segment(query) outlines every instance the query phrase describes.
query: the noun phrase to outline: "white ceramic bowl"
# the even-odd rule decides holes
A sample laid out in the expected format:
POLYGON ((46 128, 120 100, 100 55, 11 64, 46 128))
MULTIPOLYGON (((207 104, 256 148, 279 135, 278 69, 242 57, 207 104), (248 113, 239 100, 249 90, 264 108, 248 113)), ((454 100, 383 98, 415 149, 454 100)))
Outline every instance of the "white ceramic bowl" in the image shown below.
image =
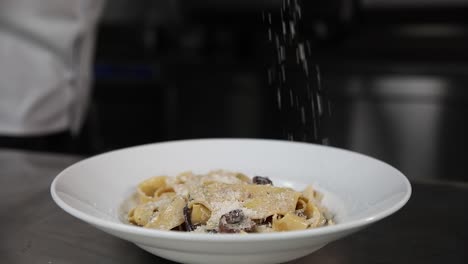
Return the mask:
POLYGON ((285 141, 244 139, 203 139, 199 140, 176 141, 139 146, 110 152, 83 160, 67 168, 56 177, 51 186, 51 193, 54 200, 61 208, 70 214, 106 232, 134 243, 141 248, 161 257, 184 263, 279 263, 295 259, 310 254, 329 243, 359 230, 395 212, 407 202, 411 194, 411 187, 404 175, 394 168, 376 159, 348 151, 311 144, 285 141), (124 223, 122 213, 122 204, 135 190, 137 183, 149 177, 162 174, 175 175, 188 169, 198 173, 205 173, 214 169, 223 169, 242 172, 250 176, 261 175, 270 177, 276 185, 288 186, 300 190, 310 183, 324 193, 324 203, 336 216, 337 225, 302 231, 296 231, 260 234, 200 234, 146 229, 124 223))

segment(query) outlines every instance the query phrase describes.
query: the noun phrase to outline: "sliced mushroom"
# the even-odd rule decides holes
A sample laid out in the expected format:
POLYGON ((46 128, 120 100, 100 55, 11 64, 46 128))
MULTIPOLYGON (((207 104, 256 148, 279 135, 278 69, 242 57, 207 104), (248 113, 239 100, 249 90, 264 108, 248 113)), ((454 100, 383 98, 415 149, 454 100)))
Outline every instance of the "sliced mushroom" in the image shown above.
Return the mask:
POLYGON ((257 224, 251 220, 251 219, 245 216, 242 210, 238 209, 229 212, 221 216, 218 228, 220 233, 239 233, 243 231, 246 232, 252 232, 257 224))
POLYGON ((183 210, 184 217, 184 221, 185 227, 188 232, 193 231, 194 231, 196 227, 192 224, 191 217, 191 209, 186 205, 183 210))
POLYGON ((269 185, 267 184, 273 185, 272 181, 267 177, 258 176, 254 176, 252 180, 253 183, 259 185, 269 185))

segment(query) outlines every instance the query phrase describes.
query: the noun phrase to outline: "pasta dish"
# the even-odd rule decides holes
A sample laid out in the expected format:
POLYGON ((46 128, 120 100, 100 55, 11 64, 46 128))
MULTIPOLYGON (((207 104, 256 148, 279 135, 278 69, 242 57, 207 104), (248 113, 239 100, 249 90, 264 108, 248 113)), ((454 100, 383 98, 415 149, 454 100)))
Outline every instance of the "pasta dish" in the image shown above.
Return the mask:
POLYGON ((329 212, 321 205, 322 195, 311 186, 300 192, 290 188, 274 186, 273 182, 267 177, 257 176, 251 178, 241 173, 219 170, 215 170, 206 174, 198 175, 191 172, 184 172, 175 177, 157 176, 145 180, 137 185, 137 205, 128 212, 128 221, 135 225, 154 229, 206 233, 259 233, 309 229, 334 224, 333 220, 329 212))

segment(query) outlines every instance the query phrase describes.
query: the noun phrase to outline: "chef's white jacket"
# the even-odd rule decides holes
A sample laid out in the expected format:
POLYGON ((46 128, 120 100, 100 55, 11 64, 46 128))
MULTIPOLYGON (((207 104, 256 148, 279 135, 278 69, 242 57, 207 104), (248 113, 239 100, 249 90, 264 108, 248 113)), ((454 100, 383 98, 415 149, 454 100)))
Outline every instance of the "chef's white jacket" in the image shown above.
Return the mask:
POLYGON ((91 72, 95 34, 95 27, 105 0, 0 0, 0 135, 34 136, 69 130, 78 132, 85 113, 90 92, 91 72))

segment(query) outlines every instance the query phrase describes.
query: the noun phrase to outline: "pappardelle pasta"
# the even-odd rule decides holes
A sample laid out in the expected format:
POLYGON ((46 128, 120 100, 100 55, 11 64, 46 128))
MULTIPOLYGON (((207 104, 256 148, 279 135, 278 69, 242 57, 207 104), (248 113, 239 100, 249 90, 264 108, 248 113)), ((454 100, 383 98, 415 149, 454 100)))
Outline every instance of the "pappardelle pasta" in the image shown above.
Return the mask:
POLYGON ((311 186, 300 192, 286 187, 276 187, 268 177, 256 176, 251 178, 241 173, 220 170, 216 170, 202 175, 197 175, 191 172, 184 172, 175 177, 157 176, 145 180, 137 186, 137 204, 128 214, 128 219, 130 223, 147 228, 205 233, 259 233, 309 229, 334 224, 332 217, 328 211, 321 205, 322 195, 311 186))

